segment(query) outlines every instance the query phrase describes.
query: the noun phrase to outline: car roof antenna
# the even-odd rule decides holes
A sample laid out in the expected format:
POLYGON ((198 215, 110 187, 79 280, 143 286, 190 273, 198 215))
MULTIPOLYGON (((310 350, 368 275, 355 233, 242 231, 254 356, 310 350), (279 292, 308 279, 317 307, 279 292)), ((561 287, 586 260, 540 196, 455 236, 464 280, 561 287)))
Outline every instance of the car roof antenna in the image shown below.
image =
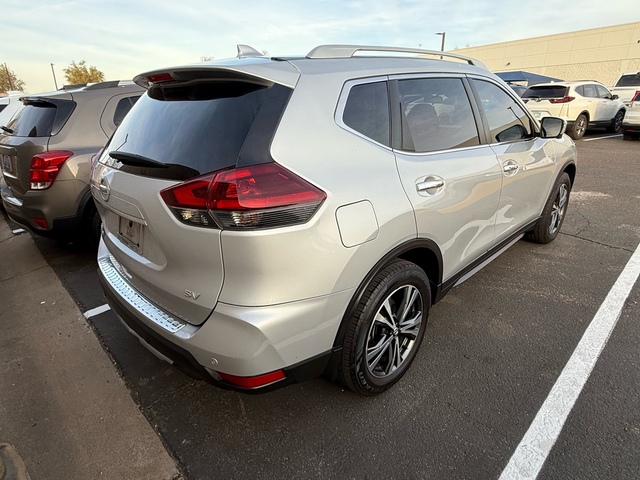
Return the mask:
POLYGON ((250 57, 260 57, 264 56, 262 53, 247 45, 241 44, 237 44, 237 57, 239 58, 250 57))

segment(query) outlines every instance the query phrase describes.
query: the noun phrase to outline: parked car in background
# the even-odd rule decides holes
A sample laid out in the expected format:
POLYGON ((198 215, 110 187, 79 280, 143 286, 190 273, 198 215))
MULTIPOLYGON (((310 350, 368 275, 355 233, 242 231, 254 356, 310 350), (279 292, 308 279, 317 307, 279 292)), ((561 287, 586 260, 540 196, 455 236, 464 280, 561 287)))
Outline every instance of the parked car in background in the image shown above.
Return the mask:
POLYGON ((626 110, 624 103, 615 96, 602 84, 592 81, 575 81, 540 84, 531 86, 522 96, 528 108, 538 120, 547 116, 555 116, 565 119, 568 125, 567 132, 574 140, 579 139, 583 136, 587 129, 599 127, 613 133, 619 133, 622 127, 622 123, 626 110))
MULTIPOLYGON (((0 127, 5 126, 17 111, 19 109, 22 107, 22 102, 19 100, 21 96, 25 96, 26 94, 22 92, 18 91, 9 91, 6 96, 0 96, 0 127)), ((0 129, 0 134, 4 133, 0 129)))
POLYGON ((611 92, 616 95, 626 104, 630 104, 632 99, 640 88, 640 72, 626 72, 628 73, 623 73, 616 83, 614 87, 611 88, 611 92))
POLYGON ((38 234, 66 239, 81 238, 97 243, 99 237, 100 221, 89 188, 91 157, 98 153, 144 90, 133 83, 113 81, 98 83, 73 89, 22 97, 23 106, 4 128, 0 140, 0 163, 3 179, 0 192, 5 211, 13 220, 38 234))
POLYGON ((626 140, 636 139, 640 138, 640 87, 632 97, 623 122, 622 127, 623 138, 626 140))
POLYGON ((522 85, 507 82, 508 85, 520 96, 521 96, 527 91, 529 87, 522 85))
POLYGON ((107 144, 93 167, 91 186, 104 226, 98 253, 99 277, 111 308, 148 349, 192 375, 231 390, 264 391, 324 373, 362 395, 377 395, 397 382, 407 370, 420 346, 432 304, 526 234, 533 242, 548 243, 559 234, 576 171, 576 145, 563 133, 566 123, 560 118, 544 118, 539 125, 513 91, 476 60, 450 53, 388 47, 327 45, 315 48, 304 57, 267 58, 249 47, 239 46, 239 58, 163 69, 141 74, 133 80, 147 89, 107 144))

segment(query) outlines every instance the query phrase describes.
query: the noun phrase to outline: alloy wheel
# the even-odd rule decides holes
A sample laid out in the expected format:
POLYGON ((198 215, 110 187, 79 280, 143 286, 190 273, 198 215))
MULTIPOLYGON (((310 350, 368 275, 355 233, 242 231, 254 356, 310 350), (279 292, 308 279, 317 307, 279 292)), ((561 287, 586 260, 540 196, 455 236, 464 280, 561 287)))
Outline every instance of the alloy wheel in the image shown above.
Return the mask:
POLYGON ((549 234, 554 235, 558 230, 562 222, 566 209, 569 194, 567 186, 564 183, 559 186, 558 192, 554 201, 552 208, 551 215, 551 219, 549 227, 549 234))
POLYGON ((412 285, 404 285, 389 294, 378 310, 370 327, 366 342, 366 366, 372 376, 381 379, 393 374, 407 359, 414 346, 423 321, 422 296, 416 287, 412 285))

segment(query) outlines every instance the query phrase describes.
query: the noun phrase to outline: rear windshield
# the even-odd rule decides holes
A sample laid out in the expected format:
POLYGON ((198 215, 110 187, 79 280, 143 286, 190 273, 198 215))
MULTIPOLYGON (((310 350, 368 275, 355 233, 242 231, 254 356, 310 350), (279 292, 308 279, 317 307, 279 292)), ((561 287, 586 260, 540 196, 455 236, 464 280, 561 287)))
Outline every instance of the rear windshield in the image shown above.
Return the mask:
POLYGON ((567 87, 565 86, 531 86, 522 96, 522 98, 561 98, 566 95, 567 87))
POLYGON ((615 86, 616 87, 634 87, 640 85, 640 71, 639 73, 624 75, 619 79, 615 86))
POLYGON ((55 135, 60 130, 71 114, 75 106, 75 102, 67 100, 45 101, 35 100, 37 101, 26 101, 24 107, 18 111, 6 126, 13 131, 11 134, 18 137, 47 137, 51 135, 55 135))
POLYGON ((199 83, 194 85, 150 89, 134 106, 125 118, 111 140, 106 150, 124 152, 148 158, 163 163, 171 168, 143 168, 126 165, 121 169, 140 175, 164 178, 184 179, 236 165, 241 166, 272 161, 269 152, 269 145, 292 89, 276 84, 269 86, 229 80, 222 82, 199 83))

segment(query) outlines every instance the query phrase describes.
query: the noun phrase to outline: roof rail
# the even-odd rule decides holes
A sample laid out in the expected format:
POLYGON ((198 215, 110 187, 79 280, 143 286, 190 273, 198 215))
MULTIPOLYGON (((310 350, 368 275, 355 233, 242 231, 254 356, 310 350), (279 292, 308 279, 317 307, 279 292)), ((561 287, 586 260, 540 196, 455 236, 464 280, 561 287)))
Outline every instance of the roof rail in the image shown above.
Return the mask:
POLYGON ((62 90, 73 90, 81 88, 86 86, 88 84, 84 83, 79 83, 81 84, 70 84, 64 85, 59 89, 62 90))
POLYGON ((96 90, 100 89, 111 88, 121 86, 132 85, 134 81, 128 80, 123 81, 119 80, 113 80, 111 81, 106 81, 90 84, 86 86, 85 90, 96 90))
POLYGON ((314 59, 347 58, 353 57, 356 53, 361 51, 374 52, 399 53, 411 53, 421 55, 427 55, 453 58, 464 61, 468 64, 488 69, 483 63, 473 58, 457 54, 447 52, 410 48, 382 46, 348 45, 322 45, 315 48, 307 54, 307 58, 314 59))

